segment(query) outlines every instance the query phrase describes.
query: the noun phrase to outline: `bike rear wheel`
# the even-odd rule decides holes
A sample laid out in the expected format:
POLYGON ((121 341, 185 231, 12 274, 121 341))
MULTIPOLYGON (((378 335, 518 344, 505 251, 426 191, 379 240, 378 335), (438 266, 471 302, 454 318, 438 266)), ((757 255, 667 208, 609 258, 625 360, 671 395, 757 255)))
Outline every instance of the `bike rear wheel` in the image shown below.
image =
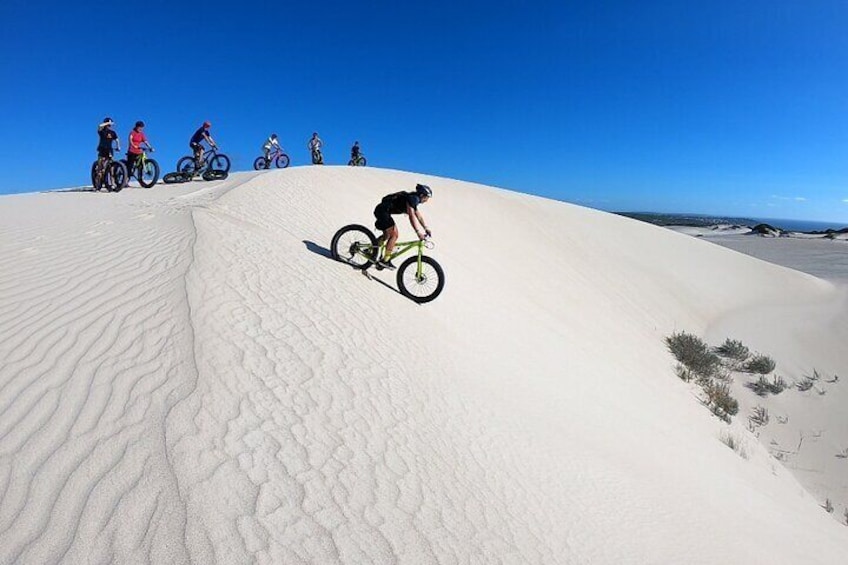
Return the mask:
POLYGON ((99 191, 102 186, 102 176, 98 176, 98 162, 99 161, 95 160, 92 165, 91 170, 91 176, 92 186, 94 191, 99 191))
POLYGON ((147 188, 154 186, 159 179, 160 169, 158 162, 152 159, 146 159, 137 171, 138 179, 141 186, 147 188))
POLYGON ((277 168, 287 168, 290 163, 289 155, 282 153, 276 157, 275 163, 277 168))
POLYGON ((332 257, 337 260, 365 270, 373 264, 367 256, 372 256, 377 252, 377 240, 373 233, 365 226, 353 224, 343 227, 333 236, 330 249, 332 257))
POLYGON ((256 170, 262 170, 268 168, 267 166, 267 162, 265 158, 260 156, 261 157, 256 158, 253 164, 253 168, 256 170))
POLYGON ((217 153, 212 157, 208 160, 208 167, 213 170, 226 172, 227 174, 230 169, 230 165, 231 166, 229 157, 226 155, 221 153, 217 153))
POLYGON ((405 296, 417 303, 425 303, 433 300, 442 292, 445 282, 443 269, 435 260, 427 256, 421 256, 421 271, 418 270, 418 256, 413 256, 404 261, 398 269, 397 276, 397 282, 400 292, 405 296))

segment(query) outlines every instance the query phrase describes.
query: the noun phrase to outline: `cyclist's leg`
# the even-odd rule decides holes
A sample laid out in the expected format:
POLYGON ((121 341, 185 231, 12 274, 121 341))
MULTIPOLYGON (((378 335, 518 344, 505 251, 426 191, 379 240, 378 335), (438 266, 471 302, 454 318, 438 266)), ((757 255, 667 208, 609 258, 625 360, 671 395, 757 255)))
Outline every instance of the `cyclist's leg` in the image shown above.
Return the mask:
MULTIPOLYGON (((127 160, 127 172, 128 178, 134 174, 134 169, 136 161, 139 156, 131 152, 127 152, 126 156, 127 160)), ((141 177, 140 173, 138 176, 141 177)))

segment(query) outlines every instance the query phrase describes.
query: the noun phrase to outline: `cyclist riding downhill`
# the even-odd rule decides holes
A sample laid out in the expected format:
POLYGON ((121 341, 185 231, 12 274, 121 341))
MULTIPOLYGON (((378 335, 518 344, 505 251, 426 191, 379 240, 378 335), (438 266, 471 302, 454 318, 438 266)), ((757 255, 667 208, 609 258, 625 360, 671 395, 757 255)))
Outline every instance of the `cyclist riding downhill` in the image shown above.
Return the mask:
POLYGON ((323 160, 322 151, 323 144, 322 140, 318 137, 318 133, 314 132, 312 136, 307 145, 308 149, 310 149, 312 161, 313 164, 323 164, 323 160))
POLYGON ((427 226, 418 206, 428 201, 432 196, 432 190, 428 185, 417 184, 415 190, 410 192, 403 191, 386 195, 374 209, 375 220, 375 227, 384 233, 377 239, 381 244, 385 241, 385 249, 383 258, 374 257, 373 261, 378 268, 386 268, 392 270, 396 268, 390 259, 396 242, 398 238, 398 229, 391 215, 406 214, 412 227, 421 240, 431 237, 432 233, 427 226))
POLYGON ((264 155, 265 161, 265 169, 270 168, 271 161, 270 159, 271 151, 275 149, 278 151, 283 151, 279 143, 277 133, 272 133, 262 146, 262 150, 264 155))
POLYGON ((200 169, 203 164, 203 147, 202 142, 205 141, 209 144, 211 148, 217 148, 217 147, 209 132, 211 125, 210 121, 205 121, 201 127, 191 137, 189 145, 194 154, 196 163, 196 169, 200 169))
POLYGON ((136 160, 141 156, 144 150, 144 145, 149 151, 154 152, 153 148, 149 143, 147 138, 143 130, 145 126, 144 121, 137 121, 128 138, 127 164, 128 174, 131 174, 134 169, 136 160))

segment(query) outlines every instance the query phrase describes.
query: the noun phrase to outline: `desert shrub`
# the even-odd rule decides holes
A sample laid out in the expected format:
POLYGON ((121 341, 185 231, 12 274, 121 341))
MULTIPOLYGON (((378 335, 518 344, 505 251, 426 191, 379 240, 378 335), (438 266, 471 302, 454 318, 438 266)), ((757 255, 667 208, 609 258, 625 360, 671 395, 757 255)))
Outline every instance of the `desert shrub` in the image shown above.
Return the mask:
POLYGON ((796 384, 796 388, 800 391, 806 391, 810 390, 813 386, 815 380, 807 376, 800 382, 796 384))
POLYGON ((782 377, 776 376, 770 381, 762 374, 757 381, 748 383, 745 386, 755 392, 758 396, 765 397, 770 393, 775 395, 780 393, 788 387, 785 381, 782 377))
POLYGON ((772 382, 768 384, 768 389, 771 393, 776 395, 781 393, 787 388, 787 384, 785 380, 781 377, 777 375, 773 377, 772 382))
POLYGON ((750 356, 750 352, 748 348, 739 341, 727 338, 724 343, 713 350, 716 354, 732 362, 733 365, 744 363, 750 356))
POLYGON ((678 377, 682 380, 686 382, 691 381, 694 377, 691 371, 687 369, 684 365, 678 363, 675 367, 675 372, 678 377))
POLYGON ((834 509, 833 505, 829 498, 825 500, 825 504, 822 506, 828 513, 832 513, 834 509))
POLYGON ((765 407, 758 406, 753 409, 751 414, 749 417, 749 421, 753 424, 758 427, 764 426, 768 424, 770 419, 768 411, 765 407))
POLYGON ((743 442, 738 436, 727 431, 723 431, 720 437, 720 441, 730 448, 735 452, 745 459, 747 459, 748 455, 743 442))
POLYGON ((706 404, 717 417, 729 422, 732 416, 737 414, 739 409, 738 401, 731 396, 729 386, 725 383, 712 381, 703 387, 707 398, 706 404))
POLYGON ((750 389, 759 396, 764 397, 768 395, 769 391, 769 382, 765 376, 761 376, 757 381, 746 383, 746 387, 750 389))
POLYGON ((711 351, 708 345, 699 337, 683 332, 678 332, 666 338, 667 347, 677 360, 696 376, 710 377, 716 375, 720 362, 719 357, 711 351))
POLYGON ((759 354, 756 354, 742 365, 742 370, 749 373, 761 374, 765 375, 773 371, 776 367, 774 360, 767 356, 759 354))

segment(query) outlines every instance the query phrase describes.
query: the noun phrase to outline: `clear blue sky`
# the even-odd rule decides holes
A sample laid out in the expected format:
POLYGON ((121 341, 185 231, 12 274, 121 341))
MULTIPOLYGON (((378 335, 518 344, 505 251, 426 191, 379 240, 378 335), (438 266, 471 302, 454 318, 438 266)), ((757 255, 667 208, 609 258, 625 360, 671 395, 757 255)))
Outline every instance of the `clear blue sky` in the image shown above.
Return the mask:
POLYGON ((278 132, 295 165, 307 163, 306 141, 314 130, 324 139, 328 163, 346 163, 350 144, 359 139, 370 164, 491 184, 609 210, 687 212, 848 222, 848 4, 845 0, 581 1, 496 0, 320 2, 76 2, 4 0, 0 3, 0 194, 84 184, 95 153, 97 122, 107 114, 117 121, 123 148, 132 122, 142 118, 166 172, 188 151, 187 139, 203 120, 213 121, 212 134, 240 171, 249 168, 265 135, 278 132))

